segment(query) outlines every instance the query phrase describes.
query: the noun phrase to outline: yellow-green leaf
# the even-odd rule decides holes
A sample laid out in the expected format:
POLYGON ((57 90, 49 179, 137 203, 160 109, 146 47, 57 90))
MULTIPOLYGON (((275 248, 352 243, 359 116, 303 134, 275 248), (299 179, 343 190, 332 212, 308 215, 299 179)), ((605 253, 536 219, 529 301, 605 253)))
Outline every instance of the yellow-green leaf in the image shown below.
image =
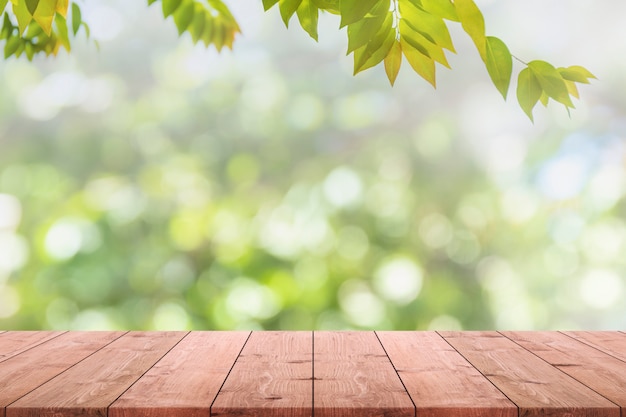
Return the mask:
POLYGON ((199 3, 195 3, 195 7, 193 20, 188 29, 194 43, 198 42, 202 38, 203 30, 204 32, 206 18, 205 17, 206 13, 206 9, 201 5, 199 3))
POLYGON ((386 4, 386 10, 389 10, 390 6, 390 0, 341 0, 339 4, 341 16, 340 28, 358 21, 365 17, 368 12, 378 3, 386 4))
POLYGON ((0 0, 0 14, 2 14, 2 13, 6 7, 8 0, 0 0))
POLYGON ((550 64, 544 61, 538 60, 529 62, 528 67, 538 81, 543 91, 551 98, 569 107, 574 107, 572 103, 564 80, 558 71, 550 64))
POLYGON ((495 37, 486 37, 486 66, 493 83, 502 95, 504 99, 506 99, 512 73, 512 57, 507 46, 499 39, 495 37))
POLYGON ((175 12, 181 4, 183 0, 162 0, 162 9, 164 17, 166 18, 175 12))
POLYGON ((547 107, 549 101, 549 97, 546 93, 542 91, 542 93, 539 100, 543 105, 545 107, 547 107))
POLYGON ((57 35, 59 40, 68 52, 71 50, 69 35, 66 19, 60 14, 55 14, 55 23, 57 30, 57 35))
POLYGON ((266 11, 268 10, 276 4, 278 3, 278 0, 263 0, 263 2, 264 10, 266 11))
POLYGON ((4 57, 5 59, 9 57, 15 53, 18 49, 20 45, 23 41, 20 37, 15 36, 8 39, 5 45, 4 52, 4 57))
MULTIPOLYGON (((32 16, 27 7, 25 2, 21 1, 16 4, 13 4, 13 12, 18 22, 18 28, 20 35, 23 34, 29 24, 32 20, 32 16)), ((6 46, 5 49, 6 52, 6 46)))
POLYGON ((456 11, 455 7, 450 0, 421 0, 422 7, 428 12, 435 15, 448 20, 455 21, 459 21, 459 17, 456 11))
POLYGON ((340 14, 339 4, 339 0, 313 0, 313 2, 319 9, 327 11, 334 14, 340 14))
POLYGON ((355 74, 381 62, 387 54, 395 38, 395 30, 393 27, 393 14, 389 11, 381 27, 372 40, 362 47, 354 51, 354 74, 355 74))
POLYGON ((402 20, 404 21, 416 31, 428 38, 434 43, 442 47, 454 52, 454 47, 447 27, 443 19, 425 11, 417 6, 410 0, 399 0, 399 8, 402 20))
POLYGON ((33 19, 40 25, 46 34, 46 35, 50 36, 52 29, 52 24, 56 10, 56 6, 55 2, 47 1, 40 1, 37 8, 33 15, 33 19))
POLYGON ((520 72, 518 77, 517 94, 518 101, 521 107, 531 120, 533 120, 532 110, 542 95, 542 89, 538 80, 530 68, 525 68, 520 72))
POLYGON ((557 69, 563 78, 563 79, 576 82, 588 84, 590 78, 597 79, 594 75, 582 66, 572 66, 565 68, 561 68, 563 67, 557 69))
POLYGON ((318 20, 319 10, 311 0, 302 0, 301 4, 296 11, 300 24, 302 27, 313 39, 318 40, 318 20))
POLYGON ((82 21, 81 10, 78 5, 74 2, 72 4, 72 31, 75 36, 80 28, 82 21))
POLYGON ((402 19, 399 24, 400 36, 404 39, 416 49, 428 57, 450 69, 448 61, 442 48, 432 42, 420 33, 414 30, 402 19))
POLYGON ((39 0, 22 0, 22 2, 24 2, 27 8, 31 15, 34 15, 37 9, 39 4, 39 0))
POLYGON ((402 61, 402 50, 400 42, 398 40, 394 40, 394 42, 386 57, 384 59, 384 65, 386 73, 392 87, 394 84, 400 69, 402 61))
POLYGON ((63 16, 65 18, 67 18, 67 14, 69 6, 69 0, 57 0, 55 10, 56 8, 56 12, 63 16))
POLYGON ((579 98, 580 98, 579 95, 578 89, 574 81, 566 80, 565 79, 565 83, 567 87, 568 91, 569 94, 574 97, 579 98))
POLYGON ((215 28, 214 19, 211 14, 207 12, 205 15, 205 20, 204 29, 202 35, 202 40, 207 48, 213 41, 213 35, 215 28))
POLYGON ((348 38, 348 46, 347 55, 371 41, 381 28, 387 17, 388 19, 388 14, 383 13, 381 14, 375 14, 371 17, 366 17, 356 22, 349 25, 347 30, 348 38))
POLYGON ((286 26, 288 26, 289 21, 300 5, 303 0, 279 0, 279 7, 281 16, 283 21, 286 26))
POLYGON ((400 39, 402 52, 413 69, 417 73, 423 78, 433 85, 434 88, 436 85, 435 64, 433 60, 416 49, 403 38, 400 39))
POLYGON ((195 7, 193 0, 183 0, 182 4, 181 4, 173 14, 173 18, 179 34, 180 35, 186 31, 189 26, 192 22, 194 17, 195 7))
POLYGON ((485 25, 483 15, 473 0, 455 0, 454 4, 459 18, 463 28, 465 31, 471 38, 475 44, 479 52, 482 59, 486 60, 486 48, 485 25))

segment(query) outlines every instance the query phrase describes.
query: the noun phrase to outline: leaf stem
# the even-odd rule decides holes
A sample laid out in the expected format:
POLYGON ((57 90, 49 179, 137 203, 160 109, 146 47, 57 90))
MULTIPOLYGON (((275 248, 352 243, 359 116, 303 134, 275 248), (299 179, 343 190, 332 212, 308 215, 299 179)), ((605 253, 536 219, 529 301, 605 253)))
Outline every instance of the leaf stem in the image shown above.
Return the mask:
POLYGON ((511 55, 512 57, 518 61, 526 66, 528 66, 528 63, 522 60, 516 56, 512 54, 511 55))

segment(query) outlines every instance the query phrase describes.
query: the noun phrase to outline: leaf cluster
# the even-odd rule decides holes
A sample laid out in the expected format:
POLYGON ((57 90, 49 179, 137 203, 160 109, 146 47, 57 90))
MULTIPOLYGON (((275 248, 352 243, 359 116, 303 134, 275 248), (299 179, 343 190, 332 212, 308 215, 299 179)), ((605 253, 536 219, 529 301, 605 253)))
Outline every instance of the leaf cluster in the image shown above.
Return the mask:
POLYGON ((0 40, 5 40, 4 51, 5 59, 12 56, 19 57, 24 53, 30 61, 36 54, 43 53, 47 55, 56 55, 61 48, 71 51, 70 31, 75 37, 82 26, 89 37, 89 27, 82 21, 81 10, 75 2, 70 6, 69 0, 10 0, 10 8, 7 0, 0 0, 0 12, 3 16, 2 28, 0 32, 0 40))
MULTIPOLYGON (((296 16, 302 28, 314 39, 318 40, 318 22, 320 14, 326 12, 340 16, 340 28, 346 28, 348 41, 347 54, 353 54, 355 74, 383 63, 389 82, 393 85, 405 60, 417 74, 436 88, 436 63, 450 69, 446 53, 456 51, 448 28, 450 22, 459 24, 473 42, 495 87, 506 100, 513 74, 513 56, 504 42, 495 36, 487 36, 484 16, 473 0, 262 0, 265 12, 277 6, 285 26, 296 16)), ((74 37, 82 26, 89 37, 89 29, 82 20, 79 6, 72 1, 69 17, 70 0, 9 0, 0 0, 0 10, 4 15, 0 39, 5 41, 4 57, 25 55, 31 60, 36 53, 56 54, 62 46, 70 51, 70 30, 74 37)), ((180 36, 188 32, 194 43, 203 42, 207 47, 213 45, 219 52, 225 47, 232 48, 236 35, 241 32, 238 24, 223 0, 148 0, 148 6, 160 1, 164 18, 172 17, 180 36)), ((521 107, 532 121, 532 111, 537 102, 547 105, 550 99, 565 105, 568 110, 574 107, 571 98, 579 98, 576 83, 587 83, 595 76, 581 66, 574 66, 557 68, 545 61, 535 60, 527 64, 518 59, 525 67, 518 74, 517 98, 521 107)))
MULTIPOLYGON (((228 8, 221 0, 208 0, 204 1, 196 0, 161 0, 162 11, 165 18, 172 17, 180 35, 185 33, 189 33, 194 43, 202 42, 207 46, 214 45, 219 52, 225 46, 232 49, 236 34, 241 32, 238 24, 228 8)), ((158 0, 148 0, 150 6, 158 0)))

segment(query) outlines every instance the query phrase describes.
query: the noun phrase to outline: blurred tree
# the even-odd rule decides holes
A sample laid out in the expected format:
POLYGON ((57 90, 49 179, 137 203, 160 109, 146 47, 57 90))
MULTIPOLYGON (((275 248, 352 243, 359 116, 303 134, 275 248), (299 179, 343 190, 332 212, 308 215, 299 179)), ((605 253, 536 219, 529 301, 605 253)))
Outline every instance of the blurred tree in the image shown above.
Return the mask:
MULTIPOLYGON (((318 39, 318 17, 323 11, 340 16, 340 28, 347 27, 348 51, 354 58, 354 74, 383 63, 390 83, 394 84, 404 57, 415 72, 435 87, 436 83, 435 62, 450 68, 444 50, 456 52, 445 21, 459 22, 474 43, 485 65, 493 83, 506 100, 513 71, 513 56, 504 42, 495 36, 486 36, 484 17, 473 0, 358 0, 262 0, 266 11, 277 5, 285 26, 295 14, 303 28, 314 40, 318 39)), ((5 40, 4 57, 25 55, 31 60, 37 53, 56 54, 61 47, 70 50, 70 36, 75 36, 82 27, 89 37, 89 29, 81 19, 80 7, 73 1, 70 14, 70 0, 11 0, 11 8, 5 10, 8 0, 0 0, 0 10, 5 11, 0 40, 5 40)), ((164 18, 172 16, 180 35, 188 32, 194 42, 203 42, 207 47, 211 45, 220 50, 224 47, 232 48, 239 26, 223 0, 160 0, 164 18)), ((518 59, 525 67, 518 75, 517 98, 521 107, 531 120, 533 107, 539 102, 546 105, 551 98, 569 109, 574 107, 570 97, 580 97, 575 83, 588 83, 593 74, 581 66, 555 67, 547 62, 539 60, 524 62, 518 59)), ((147 0, 149 6, 158 0, 147 0)))

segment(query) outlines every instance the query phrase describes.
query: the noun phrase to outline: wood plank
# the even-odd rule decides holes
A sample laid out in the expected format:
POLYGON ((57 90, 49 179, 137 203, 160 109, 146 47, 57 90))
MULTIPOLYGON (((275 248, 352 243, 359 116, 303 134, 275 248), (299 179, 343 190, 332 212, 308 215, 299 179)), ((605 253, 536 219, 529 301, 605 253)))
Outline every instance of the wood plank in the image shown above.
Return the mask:
POLYGON ((570 331, 562 333, 604 352, 621 360, 626 362, 626 334, 621 332, 609 331, 570 331))
POLYGON ((6 417, 37 417, 41 416, 84 417, 106 416, 108 406, 184 337, 187 332, 129 332, 66 371, 41 386, 7 407, 6 417))
POLYGON ((251 332, 214 332, 191 332, 144 375, 109 408, 109 417, 191 417, 210 416, 210 407, 251 332))
POLYGON ((7 331, 7 332, 0 334, 0 363, 38 345, 46 341, 56 337, 65 332, 62 331, 7 331))
POLYGON ((312 332, 252 332, 240 355, 211 408, 211 416, 283 417, 310 417, 312 413, 312 332))
POLYGON ((518 417, 518 409, 512 402, 455 350, 436 332, 382 331, 377 334, 385 350, 414 403, 416 407, 417 416, 424 417, 518 417))
POLYGON ((415 416, 415 408, 410 398, 374 332, 337 332, 322 331, 314 333, 314 417, 369 417, 380 416, 411 417, 415 416))
POLYGON ((519 407, 520 416, 583 417, 620 417, 619 407, 536 356, 497 332, 441 332, 442 336, 475 367, 488 378, 519 407))
POLYGON ((558 332, 503 332, 503 334, 544 360, 621 407, 622 411, 626 410, 626 363, 616 358, 558 332))
POLYGON ((124 332, 67 332, 7 360, 0 364, 0 417, 5 417, 5 407, 72 366, 86 357, 124 334, 124 332))

